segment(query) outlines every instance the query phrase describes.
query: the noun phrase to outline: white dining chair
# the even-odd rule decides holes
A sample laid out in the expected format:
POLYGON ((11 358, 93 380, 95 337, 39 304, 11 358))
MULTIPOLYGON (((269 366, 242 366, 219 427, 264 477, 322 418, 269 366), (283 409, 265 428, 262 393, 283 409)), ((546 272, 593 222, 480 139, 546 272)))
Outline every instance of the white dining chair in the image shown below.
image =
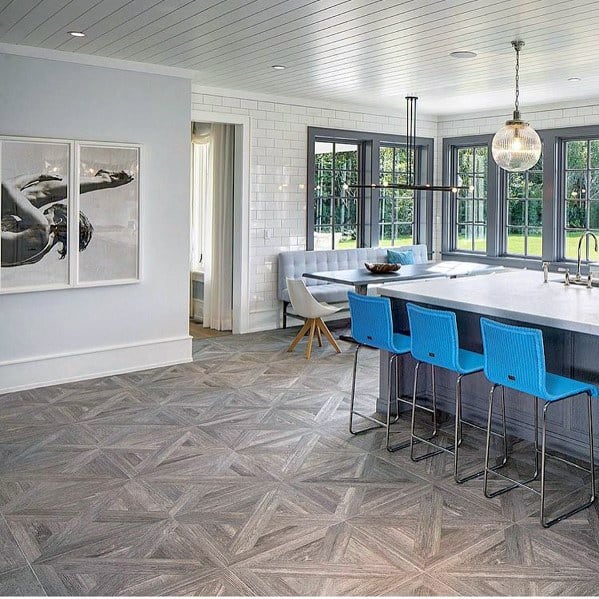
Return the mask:
POLYGON ((318 340, 319 346, 322 347, 321 331, 333 347, 339 354, 341 350, 322 318, 337 312, 340 308, 336 307, 317 301, 310 293, 302 279, 296 279, 286 278, 286 282, 290 300, 294 310, 297 315, 307 320, 289 347, 287 352, 292 352, 303 337, 307 334, 309 334, 308 344, 306 350, 306 358, 310 359, 311 355, 312 345, 315 332, 318 340))

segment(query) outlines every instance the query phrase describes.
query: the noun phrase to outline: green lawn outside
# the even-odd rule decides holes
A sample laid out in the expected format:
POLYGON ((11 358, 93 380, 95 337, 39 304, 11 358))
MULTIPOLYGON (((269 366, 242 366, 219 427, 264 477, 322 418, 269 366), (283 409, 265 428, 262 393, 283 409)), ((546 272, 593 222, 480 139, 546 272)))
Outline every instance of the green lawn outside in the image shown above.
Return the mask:
MULTIPOLYGON (((568 233, 566 237, 566 250, 565 255, 566 259, 576 260, 578 241, 580 237, 580 233, 568 233)), ((508 250, 510 255, 524 255, 524 236, 511 235, 509 239, 508 250)), ((542 250, 542 240, 541 236, 536 235, 528 237, 528 255, 531 257, 541 258, 542 250)), ((343 239, 339 242, 338 249, 347 249, 356 247, 356 241, 349 239, 343 239)), ((486 239, 475 240, 475 251, 485 252, 486 248, 486 239)), ((411 245, 413 242, 411 237, 407 237, 396 240, 395 246, 406 245, 411 245)), ((590 260, 599 261, 599 252, 590 251, 590 260)), ((391 247, 391 241, 383 239, 378 246, 382 247, 391 247)), ((468 247, 461 247, 458 249, 470 249, 469 244, 468 247)), ((583 260, 584 258, 584 246, 583 244, 583 260)))
MULTIPOLYGON (((348 239, 341 239, 338 245, 338 249, 345 249, 356 248, 356 240, 348 239)), ((396 240, 395 246, 412 245, 413 241, 412 237, 406 237, 404 238, 400 238, 396 240)), ((391 244, 391 240, 387 239, 384 239, 379 241, 379 247, 393 247, 391 244)))

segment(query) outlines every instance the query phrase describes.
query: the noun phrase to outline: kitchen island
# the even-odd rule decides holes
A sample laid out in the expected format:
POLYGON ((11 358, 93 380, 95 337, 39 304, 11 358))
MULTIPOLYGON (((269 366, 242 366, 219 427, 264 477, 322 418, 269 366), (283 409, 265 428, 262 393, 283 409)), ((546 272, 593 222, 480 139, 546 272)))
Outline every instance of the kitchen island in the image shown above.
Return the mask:
MULTIPOLYGON (((461 346, 466 349, 482 352, 479 316, 487 316, 506 323, 539 328, 543 331, 547 369, 551 372, 599 384, 599 288, 589 289, 583 286, 564 286, 562 277, 550 273, 548 283, 543 283, 543 273, 539 271, 517 270, 505 270, 478 277, 422 281, 379 287, 377 293, 391 298, 395 331, 405 333, 409 331, 405 306, 408 301, 434 308, 450 309, 456 312, 461 346)), ((556 406, 549 431, 551 446, 570 455, 584 456, 585 452, 586 412, 582 401, 575 401, 556 406)), ((532 439, 533 420, 531 400, 508 389, 507 415, 509 432, 525 439, 532 439)), ((464 411, 467 416, 481 423, 485 421, 489 383, 482 373, 471 376, 463 388, 464 411)), ((437 384, 439 407, 453 414, 455 374, 438 369, 437 384)), ((413 360, 407 356, 401 362, 401 395, 410 397, 413 378, 413 360)), ((380 397, 386 397, 385 355, 381 355, 380 397)), ((422 382, 423 395, 430 396, 430 378, 422 382)), ((382 411, 387 404, 379 399, 378 409, 382 411)), ((598 398, 594 413, 597 418, 599 403, 598 398)))

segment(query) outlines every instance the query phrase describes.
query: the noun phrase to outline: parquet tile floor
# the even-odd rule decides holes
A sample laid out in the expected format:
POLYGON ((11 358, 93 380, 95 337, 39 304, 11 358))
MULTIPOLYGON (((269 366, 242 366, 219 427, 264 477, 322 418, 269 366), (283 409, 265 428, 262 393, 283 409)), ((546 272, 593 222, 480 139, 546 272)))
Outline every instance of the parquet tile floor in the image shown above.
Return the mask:
MULTIPOLYGON (((354 437, 346 429, 353 352, 347 344, 339 355, 327 347, 315 350, 312 360, 306 361, 300 348, 291 355, 285 351, 294 334, 294 329, 239 336, 223 336, 194 342, 193 363, 0 396, 0 595, 595 595, 599 590, 599 513, 596 506, 546 531, 537 522, 537 497, 519 490, 491 500, 483 498, 480 479, 457 487, 451 476, 451 456, 441 455, 421 463, 411 463, 407 452, 387 453, 382 431, 354 437)), ((377 353, 365 351, 366 360, 360 374, 359 393, 364 409, 372 411, 377 387, 377 353)))

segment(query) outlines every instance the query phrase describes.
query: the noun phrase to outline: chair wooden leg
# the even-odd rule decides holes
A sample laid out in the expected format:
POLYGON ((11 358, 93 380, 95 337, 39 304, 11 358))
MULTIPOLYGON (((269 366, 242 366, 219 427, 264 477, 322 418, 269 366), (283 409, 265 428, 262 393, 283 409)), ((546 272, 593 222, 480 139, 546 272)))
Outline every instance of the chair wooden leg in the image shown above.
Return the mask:
POLYGON ((306 351, 306 358, 310 360, 314 334, 316 327, 316 319, 309 319, 310 327, 310 332, 307 346, 306 351))
POLYGON ((317 318, 317 324, 319 328, 326 337, 337 353, 341 353, 341 350, 338 345, 327 326, 321 318, 317 318))
POLYGON ((310 320, 307 320, 292 342, 287 351, 292 352, 295 348, 301 339, 305 336, 308 331, 310 327, 310 320))
POLYGON ((322 347, 322 340, 320 327, 317 321, 316 326, 316 333, 319 347, 322 347))

